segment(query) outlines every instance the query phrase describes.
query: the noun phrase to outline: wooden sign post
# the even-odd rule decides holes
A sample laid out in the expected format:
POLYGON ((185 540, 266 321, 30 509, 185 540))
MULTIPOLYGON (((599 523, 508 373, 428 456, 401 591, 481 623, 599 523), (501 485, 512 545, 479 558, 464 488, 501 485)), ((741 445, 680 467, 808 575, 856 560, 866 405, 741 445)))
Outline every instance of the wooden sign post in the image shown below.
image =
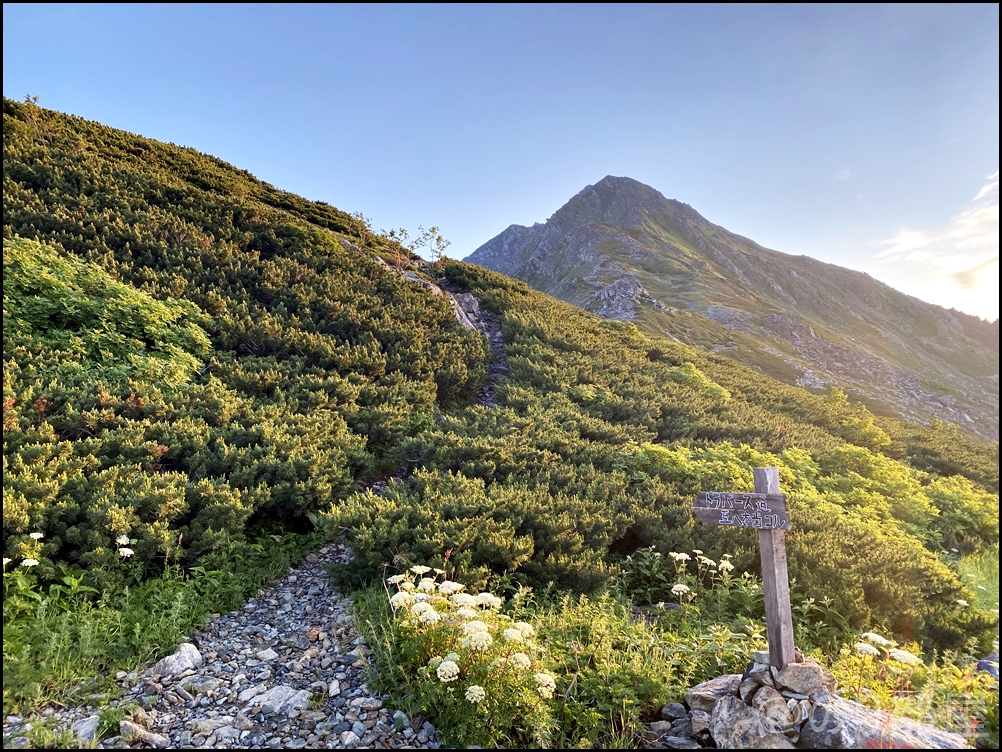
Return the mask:
POLYGON ((694 515, 703 523, 756 528, 758 532, 762 569, 770 663, 780 671, 786 664, 794 661, 793 629, 785 544, 785 533, 790 527, 785 495, 780 493, 778 468, 754 468, 754 493, 700 492, 693 507, 694 515))

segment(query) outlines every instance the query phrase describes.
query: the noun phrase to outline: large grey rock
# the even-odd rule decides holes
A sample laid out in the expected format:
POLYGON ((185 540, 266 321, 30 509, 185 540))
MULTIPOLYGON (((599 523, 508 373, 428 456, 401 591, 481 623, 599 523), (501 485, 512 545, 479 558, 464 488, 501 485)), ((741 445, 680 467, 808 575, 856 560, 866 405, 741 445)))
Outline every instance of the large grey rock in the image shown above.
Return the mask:
POLYGON ((130 742, 138 742, 144 745, 156 748, 168 748, 170 741, 168 737, 148 731, 141 726, 126 720, 122 720, 119 725, 119 734, 130 742))
POLYGON ((711 718, 710 714, 703 711, 695 710, 690 713, 690 724, 692 733, 698 736, 709 732, 711 718))
POLYGON ((687 737, 669 735, 662 738, 661 743, 668 749, 701 749, 702 745, 698 742, 687 737))
POLYGON ((199 650, 192 643, 181 643, 173 654, 160 660, 146 671, 147 675, 156 676, 176 675, 201 666, 204 662, 199 650))
POLYGON ((662 707, 660 715, 663 720, 675 721, 686 717, 687 713, 685 706, 676 702, 662 707))
POLYGON ((700 710, 704 712, 711 713, 717 701, 724 696, 737 696, 741 680, 741 674, 730 674, 720 676, 693 687, 686 695, 685 700, 691 710, 700 710))
POLYGON ((71 726, 71 731, 82 746, 92 746, 96 741, 99 719, 98 715, 92 715, 74 722, 71 726))
POLYGON ((977 671, 986 672, 995 679, 999 680, 999 654, 997 650, 991 652, 989 655, 979 661, 977 665, 977 671))
POLYGON ((750 677, 745 679, 739 684, 739 696, 745 703, 750 705, 752 697, 761 685, 753 678, 750 677))
POLYGON ((775 688, 775 683, 773 679, 770 666, 766 663, 755 662, 747 672, 747 676, 752 679, 762 686, 767 686, 775 688))
POLYGON ((649 723, 642 735, 642 740, 646 748, 663 748, 662 738, 668 735, 672 728, 672 722, 662 720, 649 723))
POLYGON ((824 686, 833 692, 836 685, 834 677, 827 669, 818 662, 813 660, 805 660, 804 662, 787 664, 778 675, 778 682, 779 687, 807 696, 824 686))
POLYGON ((251 701, 255 705, 259 705, 263 708, 268 705, 272 713, 286 713, 294 709, 302 710, 307 707, 311 694, 308 690, 296 690, 286 685, 280 685, 270 689, 265 692, 254 697, 251 701))
POLYGON ((776 690, 770 687, 761 687, 755 694, 750 705, 784 729, 789 728, 794 722, 794 717, 787 704, 787 700, 776 690))
POLYGON ((463 328, 471 331, 475 331, 479 329, 479 319, 476 319, 459 301, 456 296, 449 293, 452 299, 454 305, 455 313, 458 322, 463 328))
POLYGON ((946 731, 908 719, 896 717, 885 711, 877 711, 851 701, 836 696, 828 703, 815 706, 809 718, 803 725, 797 748, 804 749, 896 748, 923 749, 960 749, 968 747, 965 738, 959 734, 946 731))
POLYGON ((794 749, 794 744, 784 736, 781 727, 759 711, 744 704, 739 698, 728 695, 722 697, 717 701, 711 714, 710 731, 718 749, 794 749))

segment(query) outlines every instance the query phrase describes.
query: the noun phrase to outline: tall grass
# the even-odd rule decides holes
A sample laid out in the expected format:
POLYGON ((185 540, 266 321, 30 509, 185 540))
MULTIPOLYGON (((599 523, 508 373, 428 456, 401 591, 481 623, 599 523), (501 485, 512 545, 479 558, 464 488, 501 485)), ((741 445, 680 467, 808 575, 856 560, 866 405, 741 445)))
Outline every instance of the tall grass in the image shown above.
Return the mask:
POLYGON ((999 609, 999 549, 997 543, 994 548, 983 550, 975 554, 960 559, 958 563, 958 570, 964 583, 971 589, 975 597, 973 604, 982 609, 999 609))
POLYGON ((28 572, 4 572, 3 713, 24 712, 49 702, 64 704, 80 702, 96 694, 115 692, 114 673, 120 670, 131 671, 169 652, 213 613, 230 610, 268 581, 283 574, 291 563, 317 542, 305 536, 265 536, 255 543, 230 543, 221 550, 207 556, 202 565, 184 573, 175 566, 167 566, 160 577, 93 598, 86 587, 75 593, 40 592, 28 572))

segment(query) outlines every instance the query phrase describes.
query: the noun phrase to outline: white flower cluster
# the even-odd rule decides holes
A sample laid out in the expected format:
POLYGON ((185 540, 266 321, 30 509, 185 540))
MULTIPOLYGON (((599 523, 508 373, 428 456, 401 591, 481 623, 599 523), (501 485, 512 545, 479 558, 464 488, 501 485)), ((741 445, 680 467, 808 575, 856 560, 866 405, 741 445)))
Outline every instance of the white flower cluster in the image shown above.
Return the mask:
POLYGON ((504 630, 503 635, 506 642, 517 643, 523 643, 525 639, 522 633, 518 628, 511 627, 504 630))
POLYGON ((543 699, 548 699, 552 697, 556 687, 553 677, 545 673, 537 673, 533 676, 537 684, 537 691, 543 699))
POLYGON ((687 553, 672 552, 668 554, 671 558, 677 562, 686 562, 691 560, 691 558, 687 553))
MULTIPOLYGON (((480 677, 491 656, 485 654, 498 640, 504 644, 499 656, 489 663, 489 670, 507 670, 509 679, 526 682, 533 676, 535 690, 544 700, 552 697, 556 686, 555 679, 546 673, 531 674, 534 627, 526 621, 515 621, 499 612, 505 601, 489 592, 482 592, 475 595, 464 592, 464 585, 448 580, 436 581, 436 577, 445 575, 444 571, 416 565, 407 572, 386 577, 386 583, 397 588, 388 598, 395 615, 413 627, 435 627, 428 633, 459 639, 459 652, 430 658, 424 671, 446 684, 466 678, 480 677), (433 571, 436 576, 423 576, 433 571), (518 672, 526 672, 520 680, 518 672)), ((479 684, 470 684, 465 691, 465 699, 475 706, 488 700, 486 689, 479 684)))
POLYGON ((896 644, 878 634, 871 632, 867 632, 860 635, 863 639, 877 646, 887 648, 893 647, 896 644))
POLYGON ((128 558, 134 555, 134 550, 128 546, 137 542, 137 539, 132 539, 126 534, 122 534, 115 539, 115 542, 118 546, 118 555, 122 558, 128 558))
POLYGON ((921 664, 921 659, 909 652, 902 649, 890 649, 888 655, 890 659, 910 666, 915 666, 921 664))
POLYGON ((483 687, 476 685, 472 685, 466 689, 465 697, 468 701, 474 704, 477 704, 483 701, 486 697, 486 692, 483 687))
POLYGON ((455 680, 459 677, 460 671, 458 664, 452 660, 443 660, 436 670, 436 673, 440 681, 447 683, 455 680))

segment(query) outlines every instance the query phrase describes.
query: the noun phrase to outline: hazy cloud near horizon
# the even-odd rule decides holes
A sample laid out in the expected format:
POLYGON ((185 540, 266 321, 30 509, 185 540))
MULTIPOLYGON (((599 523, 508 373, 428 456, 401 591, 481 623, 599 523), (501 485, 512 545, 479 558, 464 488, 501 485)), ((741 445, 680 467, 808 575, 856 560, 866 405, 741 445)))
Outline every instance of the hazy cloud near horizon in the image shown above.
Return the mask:
POLYGON ((990 320, 998 318, 999 302, 999 183, 997 170, 985 178, 986 182, 968 207, 953 217, 946 227, 921 230, 903 228, 894 237, 878 242, 887 247, 873 257, 880 263, 907 264, 909 272, 900 286, 903 291, 947 307, 947 300, 953 300, 957 288, 968 292, 967 310, 990 320))

